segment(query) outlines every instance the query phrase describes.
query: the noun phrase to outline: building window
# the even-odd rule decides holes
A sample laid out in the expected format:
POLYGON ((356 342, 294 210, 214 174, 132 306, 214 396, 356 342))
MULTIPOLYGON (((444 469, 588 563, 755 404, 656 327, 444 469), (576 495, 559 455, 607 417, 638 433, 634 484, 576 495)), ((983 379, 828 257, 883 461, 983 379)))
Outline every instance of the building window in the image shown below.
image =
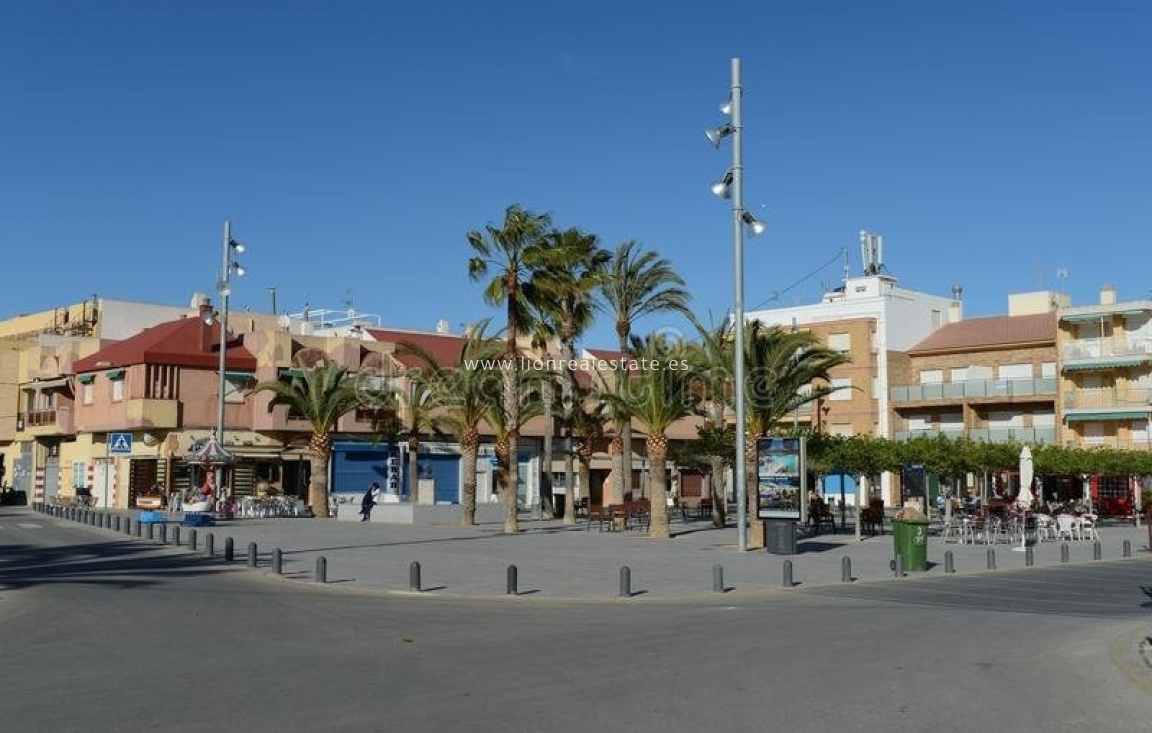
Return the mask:
POLYGON ((91 382, 83 383, 81 391, 83 404, 88 405, 93 404, 94 396, 93 386, 91 382))
POLYGON ((1033 369, 1031 363, 1019 363, 1015 364, 1003 364, 998 367, 998 378, 1003 380, 1026 379, 1030 379, 1033 375, 1033 369))
POLYGON ((1131 441, 1134 444, 1145 444, 1150 443, 1149 422, 1146 420, 1131 421, 1130 429, 1131 441))
POLYGON ((1055 362, 1043 362, 1041 365, 1041 378, 1055 378, 1057 375, 1057 366, 1055 362))
POLYGON ((74 489, 87 487, 87 467, 84 461, 74 461, 72 464, 72 488, 74 489))
POLYGON ((943 371, 939 369, 935 369, 931 370, 920 370, 920 385, 933 384, 939 384, 943 382, 943 371))
POLYGON ((111 398, 113 402, 118 402, 124 400, 124 382, 122 379, 118 379, 111 382, 111 398))
POLYGON ((828 337, 828 348, 843 353, 849 353, 851 349, 851 335, 845 331, 840 333, 830 333, 828 337))
POLYGON ((876 374, 871 377, 871 385, 872 399, 879 399, 881 389, 880 387, 879 378, 876 374))
POLYGON ((829 382, 834 391, 829 396, 828 400, 839 401, 850 401, 852 398, 852 378, 834 378, 829 382))
POLYGON ((1086 422, 1082 424, 1081 432, 1082 442, 1086 444, 1102 444, 1105 440, 1104 424, 1101 422, 1086 422))
POLYGON ((851 423, 832 423, 829 428, 829 434, 836 436, 852 437, 854 434, 854 430, 851 423))

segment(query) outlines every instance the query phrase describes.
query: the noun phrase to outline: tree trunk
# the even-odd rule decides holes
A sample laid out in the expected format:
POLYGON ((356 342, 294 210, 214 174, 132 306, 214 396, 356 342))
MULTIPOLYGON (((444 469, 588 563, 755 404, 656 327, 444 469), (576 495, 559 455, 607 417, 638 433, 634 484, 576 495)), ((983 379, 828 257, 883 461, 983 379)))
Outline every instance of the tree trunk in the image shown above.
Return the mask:
POLYGON ((326 518, 330 517, 329 506, 328 473, 329 456, 311 456, 310 461, 310 473, 308 495, 309 500, 314 516, 318 518, 326 518))
MULTIPOLYGON (((620 461, 620 475, 623 481, 619 484, 621 498, 631 495, 633 488, 632 465, 632 436, 631 419, 630 417, 623 422, 621 433, 622 451, 620 461)), ((625 368, 618 373, 625 382, 625 388, 630 387, 630 363, 628 353, 628 335, 621 335, 619 344, 625 368)))
POLYGON ((542 386, 542 399, 544 403, 545 415, 545 430, 543 442, 543 465, 540 474, 540 508, 544 518, 554 518, 552 487, 553 435, 555 428, 555 422, 553 413, 554 405, 554 389, 550 381, 546 381, 542 386))
POLYGON ((462 525, 471 526, 476 524, 476 497, 477 485, 476 472, 478 449, 478 438, 473 430, 461 438, 462 457, 461 459, 463 476, 462 499, 462 525))
MULTIPOLYGON (((565 365, 562 388, 563 400, 565 407, 565 456, 564 460, 565 482, 565 493, 564 524, 571 525, 576 524, 575 503, 578 498, 574 482, 574 465, 571 417, 574 408, 573 403, 572 375, 567 366, 572 363, 572 354, 573 350, 570 345, 562 345, 562 358, 565 365)), ((582 485, 583 489, 587 493, 587 488, 582 485)))
POLYGON ((717 456, 711 456, 709 460, 710 469, 709 482, 709 494, 712 500, 712 517, 713 527, 722 528, 726 525, 727 494, 724 480, 726 471, 724 460, 717 456))
POLYGON ((414 436, 410 435, 407 440, 408 448, 408 459, 409 491, 408 501, 413 504, 417 503, 418 497, 419 475, 419 454, 420 440, 418 435, 414 436))
POLYGON ((649 493, 650 517, 649 537, 657 539, 667 539, 671 538, 666 497, 666 479, 667 439, 663 434, 649 436, 646 442, 649 464, 649 482, 651 489, 649 493))
POLYGON ((747 540, 747 549, 762 549, 766 547, 765 529, 764 524, 758 517, 758 499, 759 487, 757 457, 757 437, 746 437, 746 467, 747 519, 748 523, 747 540))
POLYGON ((507 484, 502 496, 506 513, 504 531, 509 534, 519 533, 518 512, 518 474, 519 470, 518 445, 519 394, 516 368, 504 370, 504 412, 507 429, 508 457, 505 473, 507 484))
POLYGON ((622 477, 623 473, 622 464, 622 438, 618 435, 611 439, 608 445, 608 450, 611 460, 611 468, 609 478, 609 485, 603 494, 602 501, 604 506, 623 503, 622 477))

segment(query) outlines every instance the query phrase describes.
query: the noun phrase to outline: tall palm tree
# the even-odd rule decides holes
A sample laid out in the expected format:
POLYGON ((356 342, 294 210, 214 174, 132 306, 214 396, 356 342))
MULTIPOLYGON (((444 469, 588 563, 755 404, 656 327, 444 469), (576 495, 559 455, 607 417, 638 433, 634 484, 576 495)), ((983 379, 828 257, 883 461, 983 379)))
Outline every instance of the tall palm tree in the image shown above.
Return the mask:
MULTIPOLYGON (((733 402, 734 322, 727 317, 712 325, 705 326, 694 318, 691 319, 700 339, 691 346, 689 359, 694 371, 694 378, 703 392, 704 398, 702 410, 705 421, 702 431, 710 436, 722 433, 727 423, 727 411, 733 402)), ((726 492, 724 483, 727 463, 726 457, 733 447, 728 445, 728 450, 723 453, 712 452, 706 456, 709 469, 709 494, 712 500, 712 520, 715 527, 724 527, 726 523, 726 492)))
MULTIPOLYGON (((542 240, 550 227, 551 217, 532 213, 514 204, 506 210, 502 227, 487 225, 484 231, 475 230, 468 233, 467 237, 474 254, 469 261, 469 275, 475 282, 484 279, 491 268, 495 273, 484 289, 484 300, 492 305, 504 305, 506 312, 504 383, 504 423, 509 426, 508 443, 512 458, 508 470, 508 477, 513 488, 518 484, 518 433, 522 422, 520 418, 519 369, 517 338, 531 331, 531 316, 529 305, 532 299, 531 272, 541 264, 543 253, 542 240)), ((517 501, 513 491, 505 494, 505 533, 519 532, 517 501)))
MULTIPOLYGON (((690 296, 684 287, 685 282, 675 271, 668 260, 661 258, 655 250, 643 250, 636 241, 627 241, 618 246, 601 279, 601 292, 605 308, 612 316, 620 350, 627 357, 630 337, 637 321, 643 317, 669 311, 687 315, 690 296)), ((619 425, 620 450, 619 489, 624 496, 631 488, 631 425, 629 420, 619 425)))
MULTIPOLYGON (((558 340, 562 367, 559 376, 564 412, 562 416, 569 435, 565 452, 565 497, 564 524, 575 524, 575 511, 572 492, 573 470, 571 411, 574 405, 575 375, 571 366, 575 358, 575 344, 594 321, 594 294, 599 284, 602 272, 611 254, 599 247, 598 238, 573 227, 562 231, 554 230, 548 236, 542 266, 534 275, 534 284, 538 296, 536 304, 537 320, 540 332, 537 341, 544 343, 553 338, 558 340)), ((546 390, 543 395, 546 401, 545 413, 549 418, 549 427, 545 435, 544 452, 545 477, 550 490, 552 455, 552 408, 547 402, 553 392, 546 390)))
MULTIPOLYGON (((489 402, 485 420, 492 429, 495 437, 494 451, 496 455, 498 468, 497 479, 500 495, 505 504, 511 502, 514 506, 518 506, 519 474, 512 469, 517 463, 516 453, 512 450, 510 436, 518 432, 525 422, 543 413, 543 403, 538 399, 526 400, 517 413, 517 418, 523 422, 517 424, 507 423, 507 414, 503 406, 507 403, 504 391, 508 388, 505 371, 499 382, 489 385, 495 389, 495 398, 489 402)), ((515 388, 518 394, 527 394, 540 390, 540 383, 548 377, 536 371, 521 371, 516 373, 517 384, 515 388)))
POLYGON ((269 381, 258 384, 254 390, 271 392, 273 396, 268 406, 270 412, 280 405, 286 406, 289 415, 298 416, 310 422, 312 432, 309 444, 310 476, 308 494, 309 502, 316 517, 325 518, 329 517, 329 498, 328 471, 332 450, 332 435, 340 418, 371 399, 350 375, 346 367, 330 363, 319 363, 297 373, 287 381, 269 381))
POLYGON ((407 375, 429 399, 429 408, 440 411, 440 424, 458 439, 461 449, 461 459, 463 478, 461 524, 468 526, 476 524, 476 470, 480 440, 480 427, 499 392, 500 376, 496 370, 482 368, 482 364, 499 357, 504 347, 501 343, 485 335, 483 326, 470 332, 462 344, 459 365, 456 369, 446 368, 428 351, 417 345, 408 343, 400 345, 403 352, 420 358, 421 368, 410 370, 407 375))
MULTIPOLYGON (((575 440, 575 453, 579 463, 578 474, 579 486, 591 505, 591 463, 594 453, 600 446, 604 437, 604 404, 593 397, 591 390, 577 387, 573 396, 574 404, 568 415, 571 433, 575 440)), ((577 498, 574 491, 571 495, 574 505, 577 498)))
POLYGON ((616 395, 609 395, 609 402, 623 402, 625 411, 644 424, 647 431, 646 447, 650 470, 650 506, 651 516, 649 537, 667 539, 670 535, 666 488, 666 470, 668 451, 667 431, 672 424, 694 413, 697 401, 688 361, 688 349, 681 343, 673 343, 665 336, 655 335, 642 339, 633 338, 631 353, 636 354, 648 367, 639 371, 633 379, 624 382, 624 387, 616 395))
MULTIPOLYGON (((792 331, 754 321, 745 328, 745 408, 747 424, 746 455, 746 478, 748 487, 758 487, 756 451, 757 441, 779 427, 783 420, 801 406, 824 399, 838 389, 830 385, 831 369, 851 361, 848 355, 822 345, 814 334, 808 331, 792 331)), ((758 497, 756 491, 748 491, 748 517, 756 517, 758 497)), ((750 533, 750 547, 762 544, 764 538, 756 531, 750 533)))
MULTIPOLYGON (((408 501, 415 503, 418 499, 419 471, 419 453, 422 442, 422 436, 432 434, 440 429, 440 420, 436 413, 431 388, 421 382, 419 373, 408 381, 407 389, 396 391, 396 400, 402 409, 401 425, 399 431, 406 442, 408 450, 408 501)), ((406 348, 412 345, 405 342, 398 345, 397 355, 412 353, 406 348)))

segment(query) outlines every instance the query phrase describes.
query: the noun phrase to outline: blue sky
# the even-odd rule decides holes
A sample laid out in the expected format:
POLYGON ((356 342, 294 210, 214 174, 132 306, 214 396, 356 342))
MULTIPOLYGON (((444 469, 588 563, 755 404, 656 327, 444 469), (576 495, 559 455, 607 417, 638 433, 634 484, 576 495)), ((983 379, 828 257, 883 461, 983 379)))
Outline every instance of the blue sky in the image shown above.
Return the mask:
MULTIPOLYGON (((959 282, 969 315, 1003 313, 1010 292, 1063 288, 1078 305, 1094 301, 1102 283, 1114 284, 1121 299, 1152 297, 1148 211, 1152 210, 1152 5, 1136 0, 1005 2, 990 0, 782 0, 712 4, 586 0, 580 3, 502 2, 5 1, 0 8, 0 235, 7 255, 0 316, 55 307, 91 296, 180 304, 214 288, 224 219, 250 248, 242 259, 250 274, 234 284, 233 307, 269 311, 274 286, 279 311, 353 306, 395 327, 432 329, 440 318, 454 327, 494 314, 466 275, 467 232, 497 221, 514 202, 599 235, 607 247, 632 238, 668 257, 686 278, 699 313, 723 313, 733 297, 729 206, 707 190, 730 162, 730 148, 712 149, 701 132, 726 120, 716 107, 728 96, 731 57, 743 59, 746 205, 772 228, 746 245, 747 306, 810 303, 842 277, 842 250, 859 274, 858 230, 884 235, 886 267, 907 287, 945 295, 959 282)), ((591 333, 591 346, 614 343, 606 319, 591 333)))

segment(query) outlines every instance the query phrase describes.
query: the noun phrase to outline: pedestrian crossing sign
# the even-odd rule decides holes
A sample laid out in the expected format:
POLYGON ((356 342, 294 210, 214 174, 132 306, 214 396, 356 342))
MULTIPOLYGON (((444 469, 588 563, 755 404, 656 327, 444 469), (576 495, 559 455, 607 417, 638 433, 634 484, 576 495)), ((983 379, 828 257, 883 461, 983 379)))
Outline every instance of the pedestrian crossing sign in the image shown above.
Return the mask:
POLYGON ((132 433, 119 432, 117 433, 110 433, 108 442, 109 452, 115 454, 131 454, 133 449, 133 437, 132 433))

